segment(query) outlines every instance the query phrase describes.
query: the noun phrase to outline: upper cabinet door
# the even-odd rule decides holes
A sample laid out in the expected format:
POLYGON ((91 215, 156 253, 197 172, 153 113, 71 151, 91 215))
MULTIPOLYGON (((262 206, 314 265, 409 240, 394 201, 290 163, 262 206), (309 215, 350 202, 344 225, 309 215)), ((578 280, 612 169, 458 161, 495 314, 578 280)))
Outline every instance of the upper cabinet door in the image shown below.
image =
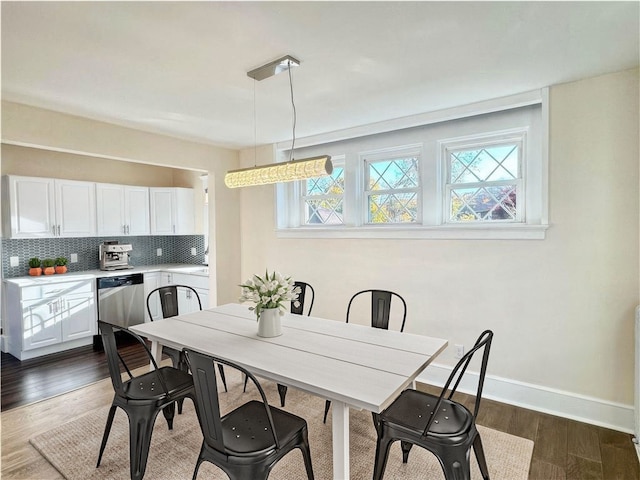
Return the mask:
POLYGON ((175 234, 190 235, 195 233, 195 199, 194 190, 191 188, 175 188, 175 201, 176 221, 175 234))
POLYGON ((149 214, 149 187, 128 186, 98 183, 96 187, 97 219, 97 236, 114 235, 149 235, 150 231, 149 214))
POLYGON ((122 235, 126 234, 125 208, 125 202, 124 187, 120 185, 96 183, 97 229, 98 236, 115 235, 122 235))
POLYGON ((90 182, 84 182, 65 180, 55 180, 57 232, 57 235, 65 237, 88 237, 96 235, 96 215, 95 184, 90 182))
POLYGON ((126 230, 128 235, 150 235, 150 220, 149 187, 142 187, 128 186, 124 188, 125 200, 125 210, 126 230))
POLYGON ((56 234, 54 180, 45 178, 14 176, 9 176, 4 179, 4 194, 9 196, 8 202, 4 202, 5 232, 11 231, 11 238, 27 238, 52 237, 56 234))
POLYGON ((151 216, 151 235, 189 235, 195 233, 195 199, 194 190, 190 188, 150 188, 151 216))
POLYGON ((175 222, 174 193, 173 188, 150 188, 150 211, 151 217, 150 222, 152 235, 171 235, 175 233, 175 222))

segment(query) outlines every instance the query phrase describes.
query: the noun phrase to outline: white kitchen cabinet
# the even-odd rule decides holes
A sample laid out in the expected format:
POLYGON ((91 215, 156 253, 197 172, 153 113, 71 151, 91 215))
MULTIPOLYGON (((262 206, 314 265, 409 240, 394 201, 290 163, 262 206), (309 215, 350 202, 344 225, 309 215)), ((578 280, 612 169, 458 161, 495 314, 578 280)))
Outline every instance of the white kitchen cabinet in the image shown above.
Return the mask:
POLYGON ((69 281, 45 282, 21 286, 11 281, 5 281, 7 348, 8 352, 17 358, 23 360, 85 345, 92 344, 93 335, 97 333, 97 322, 95 298, 95 278, 91 275, 69 281))
MULTIPOLYGON (((198 275, 186 273, 166 272, 160 272, 160 282, 161 286, 174 285, 185 285, 194 288, 200 298, 200 302, 203 309, 209 308, 209 299, 208 276, 198 275)), ((178 297, 179 313, 181 314, 193 312, 199 310, 199 305, 197 299, 189 289, 178 289, 178 297)))
POLYGON ((76 237, 94 236, 96 232, 95 183, 37 177, 5 176, 3 210, 5 232, 10 232, 12 238, 76 237))
POLYGON ((194 190, 190 188, 180 188, 176 187, 166 188, 157 188, 151 187, 149 190, 150 195, 151 235, 186 235, 195 234, 195 199, 194 190))
POLYGON ((113 184, 96 183, 97 236, 116 235, 150 235, 150 222, 149 191, 148 187, 129 186, 113 184))
POLYGON ((145 322, 154 321, 162 318, 162 314, 159 301, 157 298, 151 297, 149 304, 149 309, 151 312, 151 318, 147 309, 147 298, 153 290, 161 286, 161 272, 151 272, 144 274, 145 317, 145 322))

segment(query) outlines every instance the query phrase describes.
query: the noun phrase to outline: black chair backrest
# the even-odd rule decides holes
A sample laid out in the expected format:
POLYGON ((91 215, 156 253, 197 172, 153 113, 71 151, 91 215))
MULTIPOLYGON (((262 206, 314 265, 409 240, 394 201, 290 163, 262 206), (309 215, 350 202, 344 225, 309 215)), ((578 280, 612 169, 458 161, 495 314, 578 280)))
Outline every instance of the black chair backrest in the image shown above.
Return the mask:
POLYGON ((349 323, 349 316, 354 299, 361 295, 371 293, 371 326, 376 328, 389 329, 389 324, 392 298, 396 297, 402 302, 403 308, 403 313, 400 331, 402 332, 405 325, 407 309, 405 300, 401 296, 394 292, 383 290, 370 289, 361 291, 353 295, 348 305, 346 317, 346 322, 349 323))
MULTIPOLYGON (((477 385, 475 404, 473 414, 475 419, 478 413, 482 394, 493 334, 492 330, 485 330, 478 338, 475 343, 473 348, 466 353, 459 361, 454 368, 443 388, 438 400, 433 408, 433 412, 437 412, 450 387, 451 383, 455 385, 451 388, 447 399, 451 400, 461 380, 465 373, 468 366, 476 352, 483 350, 482 362, 477 385)), ((431 415, 422 436, 426 436, 429 429, 436 415, 431 415)))
POLYGON ((309 305, 307 313, 307 316, 310 316, 314 301, 315 295, 314 289, 311 285, 304 282, 296 281, 294 283, 294 287, 300 287, 301 292, 299 293, 298 300, 299 304, 296 308, 293 301, 291 303, 291 313, 295 314, 304 315, 305 303, 309 297, 310 292, 310 300, 308 303, 309 305))
POLYGON ((115 327, 118 331, 124 332, 138 341, 144 348, 149 358, 157 370, 158 367, 150 351, 142 338, 130 331, 110 324, 102 321, 98 321, 109 371, 113 387, 116 393, 122 397, 126 397, 123 385, 122 377, 120 368, 120 364, 122 364, 130 379, 134 377, 124 360, 120 355, 118 351, 114 330, 115 327))
POLYGON ((167 285, 169 286, 160 287, 153 290, 148 294, 146 302, 149 318, 153 321, 150 305, 151 300, 154 293, 158 292, 163 318, 167 318, 179 315, 178 288, 183 288, 191 291, 197 298, 200 310, 202 310, 202 306, 200 298, 196 290, 190 286, 184 285, 167 285))
MULTIPOLYGON (((224 442, 217 385, 217 378, 215 370, 215 363, 222 364, 238 370, 253 381, 261 396, 269 422, 269 426, 273 439, 273 447, 278 448, 280 447, 275 431, 273 420, 266 396, 261 386, 252 374, 240 366, 216 357, 209 356, 186 348, 184 350, 193 377, 196 394, 196 400, 198 416, 205 442, 212 448, 225 454, 229 453, 226 448, 224 442)), ((266 430, 267 426, 261 426, 266 430)))

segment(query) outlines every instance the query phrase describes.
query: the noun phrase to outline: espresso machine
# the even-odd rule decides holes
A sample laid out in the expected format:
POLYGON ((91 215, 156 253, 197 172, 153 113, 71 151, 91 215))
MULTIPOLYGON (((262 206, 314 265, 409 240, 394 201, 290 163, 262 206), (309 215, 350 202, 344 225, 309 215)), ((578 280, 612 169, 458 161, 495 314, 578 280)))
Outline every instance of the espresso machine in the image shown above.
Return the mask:
POLYGON ((132 251, 132 244, 121 244, 117 241, 105 241, 99 246, 100 269, 107 271, 129 269, 134 268, 129 263, 129 252, 132 251))

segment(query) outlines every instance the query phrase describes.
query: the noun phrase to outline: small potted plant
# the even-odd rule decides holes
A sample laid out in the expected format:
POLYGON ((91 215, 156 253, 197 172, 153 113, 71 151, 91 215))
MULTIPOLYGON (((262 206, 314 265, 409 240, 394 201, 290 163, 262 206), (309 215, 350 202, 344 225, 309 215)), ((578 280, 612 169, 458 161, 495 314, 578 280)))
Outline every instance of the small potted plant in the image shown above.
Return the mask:
POLYGON ((67 272, 67 258, 63 257, 57 257, 55 260, 55 273, 58 274, 63 274, 67 272))
POLYGON ((34 257, 30 259, 28 263, 30 268, 29 271, 29 275, 34 276, 39 276, 42 274, 41 261, 38 257, 34 257))
POLYGON ((55 261, 52 259, 46 259, 42 260, 43 273, 46 275, 50 275, 55 274, 55 267, 54 269, 55 261))

